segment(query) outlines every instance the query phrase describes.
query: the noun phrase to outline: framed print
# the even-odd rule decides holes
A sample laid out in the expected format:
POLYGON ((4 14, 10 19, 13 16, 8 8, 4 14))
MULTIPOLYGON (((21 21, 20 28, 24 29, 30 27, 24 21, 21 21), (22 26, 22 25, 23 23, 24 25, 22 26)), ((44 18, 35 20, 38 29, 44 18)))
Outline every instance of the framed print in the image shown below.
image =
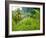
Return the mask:
POLYGON ((31 36, 44 35, 45 33, 45 3, 40 2, 42 3, 38 2, 24 2, 20 1, 22 2, 18 1, 6 1, 5 4, 5 36, 8 37, 12 37, 25 36, 31 36))

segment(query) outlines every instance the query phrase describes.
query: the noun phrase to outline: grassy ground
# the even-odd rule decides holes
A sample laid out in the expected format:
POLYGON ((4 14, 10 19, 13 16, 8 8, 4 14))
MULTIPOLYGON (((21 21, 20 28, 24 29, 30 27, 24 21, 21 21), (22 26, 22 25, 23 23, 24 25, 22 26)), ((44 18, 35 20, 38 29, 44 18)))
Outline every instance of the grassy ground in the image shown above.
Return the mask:
POLYGON ((39 19, 35 18, 30 17, 32 18, 28 17, 26 18, 25 18, 20 21, 16 24, 16 23, 13 19, 12 22, 12 31, 23 31, 34 30, 39 30, 40 28, 40 23, 39 19))

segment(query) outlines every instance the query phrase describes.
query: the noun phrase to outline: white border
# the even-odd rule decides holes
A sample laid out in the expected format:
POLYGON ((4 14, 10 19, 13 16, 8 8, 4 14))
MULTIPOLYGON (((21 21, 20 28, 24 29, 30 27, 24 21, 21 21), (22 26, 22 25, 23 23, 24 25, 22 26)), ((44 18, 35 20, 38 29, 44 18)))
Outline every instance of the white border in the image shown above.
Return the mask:
POLYGON ((9 4, 9 35, 14 35, 25 34, 30 34, 39 33, 43 33, 43 6, 41 5, 30 5, 18 4, 9 4), (18 31, 14 32, 16 31, 12 32, 12 6, 18 7, 16 6, 23 7, 29 7, 40 8, 40 30, 36 30, 30 31, 18 31))

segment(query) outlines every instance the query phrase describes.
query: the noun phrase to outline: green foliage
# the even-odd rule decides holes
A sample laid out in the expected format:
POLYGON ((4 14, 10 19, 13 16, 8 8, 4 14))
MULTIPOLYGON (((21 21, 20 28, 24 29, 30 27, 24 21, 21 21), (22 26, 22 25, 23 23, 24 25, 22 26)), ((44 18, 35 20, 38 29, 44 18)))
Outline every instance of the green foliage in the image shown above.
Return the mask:
MULTIPOLYGON (((27 30, 39 30, 40 29, 40 9, 37 9, 35 8, 35 9, 34 8, 32 12, 30 12, 30 15, 28 15, 28 13, 25 14, 23 14, 26 15, 24 18, 22 19, 21 15, 23 15, 21 14, 21 10, 19 9, 12 11, 12 31, 24 31, 24 30, 27 31, 27 30), (27 14, 27 15, 26 14, 27 14)), ((28 8, 29 9, 29 8, 28 8)), ((23 10, 22 10, 23 11, 23 10)), ((23 12, 22 13, 23 13, 23 12)))
POLYGON ((14 15, 13 13, 13 16, 12 16, 16 23, 20 21, 21 19, 21 14, 19 9, 18 8, 15 12, 15 14, 13 10, 14 15))

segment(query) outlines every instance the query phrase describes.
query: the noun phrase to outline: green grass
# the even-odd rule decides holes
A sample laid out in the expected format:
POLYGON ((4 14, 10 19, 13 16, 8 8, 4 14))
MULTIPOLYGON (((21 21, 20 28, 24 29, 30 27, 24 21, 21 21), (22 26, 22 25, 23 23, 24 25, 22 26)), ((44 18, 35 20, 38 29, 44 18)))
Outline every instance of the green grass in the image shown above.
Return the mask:
POLYGON ((12 18, 12 31, 23 31, 34 30, 40 30, 40 20, 36 18, 34 18, 30 17, 32 18, 28 17, 26 18, 25 18, 20 21, 16 24, 16 23, 12 18))

